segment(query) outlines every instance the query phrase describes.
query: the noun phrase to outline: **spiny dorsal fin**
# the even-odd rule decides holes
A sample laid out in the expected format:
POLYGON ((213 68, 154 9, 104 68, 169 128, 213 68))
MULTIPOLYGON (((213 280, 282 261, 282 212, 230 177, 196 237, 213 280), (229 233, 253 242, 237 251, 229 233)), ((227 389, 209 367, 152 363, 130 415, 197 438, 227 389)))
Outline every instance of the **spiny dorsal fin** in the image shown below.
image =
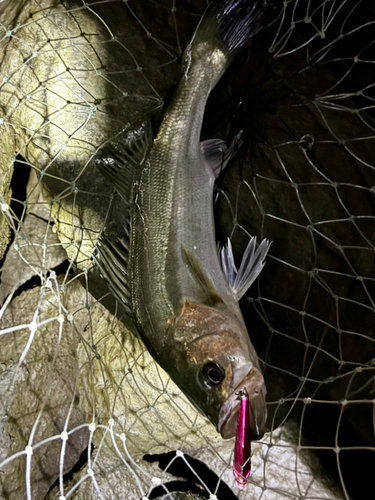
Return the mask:
POLYGON ((271 243, 265 238, 258 246, 256 242, 256 237, 252 237, 249 242, 246 248, 242 258, 238 272, 234 260, 231 242, 228 237, 227 245, 221 248, 220 254, 223 272, 230 286, 235 293, 238 300, 242 297, 261 272, 265 264, 265 258, 269 250, 271 243))
POLYGON ((203 268, 201 263, 194 253, 184 248, 182 248, 183 257, 187 265, 195 280, 200 287, 203 293, 203 303, 209 306, 213 306, 218 303, 223 301, 222 299, 216 290, 210 279, 207 274, 203 268))
POLYGON ((125 202, 130 205, 132 202, 132 194, 134 183, 143 164, 151 144, 152 140, 152 131, 150 122, 147 122, 139 128, 128 133, 128 135, 115 145, 105 147, 95 159, 95 163, 102 175, 111 181, 117 191, 125 202))
POLYGON ((210 139, 202 142, 201 147, 205 160, 212 170, 216 179, 221 172, 227 165, 232 156, 241 145, 241 141, 242 131, 240 131, 234 138, 232 142, 228 148, 226 142, 221 139, 217 138, 210 139))

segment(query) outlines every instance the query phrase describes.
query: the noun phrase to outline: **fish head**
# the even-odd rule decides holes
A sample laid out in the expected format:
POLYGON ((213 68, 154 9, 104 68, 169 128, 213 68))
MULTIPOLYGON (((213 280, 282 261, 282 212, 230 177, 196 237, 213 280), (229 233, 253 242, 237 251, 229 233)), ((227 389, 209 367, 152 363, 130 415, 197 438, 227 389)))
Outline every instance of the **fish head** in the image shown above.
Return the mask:
POLYGON ((249 397, 250 413, 250 424, 252 439, 259 439, 263 436, 267 412, 265 399, 266 391, 263 376, 260 371, 258 359, 254 348, 251 343, 244 323, 223 304, 213 307, 186 301, 174 326, 174 337, 180 347, 174 379, 193 403, 216 427, 224 439, 232 437, 236 434, 239 406, 238 391, 246 389, 249 397))

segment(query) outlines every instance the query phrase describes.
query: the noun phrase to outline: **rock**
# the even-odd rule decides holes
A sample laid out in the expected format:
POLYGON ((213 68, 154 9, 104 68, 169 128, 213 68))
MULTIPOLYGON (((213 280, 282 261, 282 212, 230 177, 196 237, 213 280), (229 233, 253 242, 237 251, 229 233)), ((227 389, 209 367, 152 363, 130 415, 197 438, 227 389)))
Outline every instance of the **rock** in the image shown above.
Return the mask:
MULTIPOLYGON (((15 150, 14 139, 13 135, 10 129, 5 127, 3 123, 0 123, 1 142, 0 167, 0 260, 3 258, 10 240, 10 228, 13 227, 13 215, 10 209, 11 197, 11 190, 10 185, 13 173, 13 167, 15 150)), ((0 122, 4 119, 0 117, 0 122)), ((2 115, 0 107, 0 114, 2 115)))
POLYGON ((30 213, 23 220, 20 227, 17 232, 17 237, 8 252, 3 265, 0 288, 0 303, 2 303, 9 294, 16 291, 23 284, 36 275, 40 276, 45 275, 52 269, 66 260, 67 256, 56 234, 53 233, 51 226, 48 222, 30 213))
POLYGON ((156 497, 155 500, 205 500, 205 497, 199 496, 196 494, 189 492, 175 492, 171 493, 168 493, 164 495, 156 497))
POLYGON ((61 467, 63 473, 68 472, 75 464, 88 443, 88 432, 86 426, 80 427, 84 422, 83 412, 78 408, 78 397, 76 392, 76 382, 79 368, 75 354, 79 339, 70 323, 64 320, 63 307, 74 311, 74 326, 80 329, 86 326, 82 314, 85 299, 80 285, 76 282, 71 285, 68 296, 59 296, 56 279, 50 287, 36 288, 23 293, 9 304, 3 315, 1 323, 2 333, 0 337, 0 412, 1 416, 0 439, 0 464, 7 456, 9 458, 0 475, 0 498, 18 500, 26 495, 26 484, 31 488, 30 498, 37 500, 43 498, 59 475, 62 440, 61 433, 71 431, 66 442, 66 448, 61 467), (31 470, 26 468, 26 454, 31 460, 31 470), (27 455, 28 448, 32 454, 27 455))
POLYGON ((15 0, 1 4, 0 20, 8 34, 0 41, 0 70, 2 77, 0 99, 1 121, 1 150, 9 149, 11 156, 18 150, 37 174, 38 179, 42 181, 44 199, 50 206, 59 237, 70 259, 81 269, 91 268, 90 255, 109 215, 115 226, 123 223, 120 203, 114 199, 112 186, 104 180, 90 161, 96 151, 153 116, 157 121, 161 120, 164 95, 179 81, 180 66, 171 47, 185 46, 206 4, 205 0, 187 1, 187 8, 174 12, 150 1, 147 9, 141 9, 135 4, 131 9, 123 2, 110 2, 77 8, 73 1, 59 2, 52 0, 15 0), (149 26, 146 37, 144 25, 149 26))
POLYGON ((30 169, 29 179, 27 185, 27 194, 26 198, 27 208, 27 214, 31 214, 43 219, 47 222, 51 223, 53 220, 51 215, 50 206, 43 198, 42 189, 42 185, 35 170, 34 169, 30 169))
POLYGON ((76 464, 82 452, 92 443, 97 451, 95 462, 103 475, 102 481, 119 492, 124 486, 125 477, 133 477, 135 473, 151 467, 147 462, 139 463, 145 453, 161 453, 177 449, 185 443, 194 448, 222 440, 210 422, 201 417, 169 377, 154 361, 140 340, 125 330, 125 326, 90 296, 77 280, 67 283, 53 278, 45 280, 44 285, 23 293, 9 304, 2 319, 0 340, 1 437, 1 463, 8 455, 10 459, 0 475, 0 496, 16 500, 25 495, 25 446, 30 444, 32 452, 31 484, 32 498, 41 499, 61 473, 66 473, 76 464), (61 432, 70 432, 60 472, 61 432), (119 471, 119 463, 132 473, 116 472, 122 481, 115 487, 115 477, 109 480, 111 470, 119 471))
POLYGON ((247 487, 243 490, 239 490, 235 484, 231 463, 233 458, 233 443, 229 441, 224 441, 208 446, 193 449, 186 447, 182 448, 188 455, 206 464, 210 464, 210 468, 235 492, 239 500, 257 500, 261 498, 267 500, 286 500, 292 498, 315 498, 335 500, 344 500, 345 496, 339 491, 329 479, 322 476, 321 471, 314 470, 310 464, 317 460, 306 452, 297 449, 298 430, 294 424, 287 424, 265 435, 261 441, 252 443, 251 473, 247 487))
MULTIPOLYGON (((176 478, 145 462, 139 463, 130 463, 126 465, 123 460, 98 455, 97 453, 93 453, 92 458, 92 468, 85 467, 80 471, 74 475, 73 479, 64 484, 64 494, 69 496, 72 500, 90 500, 95 499, 116 500, 120 499, 133 500, 139 500, 149 494, 153 487, 157 486, 158 480, 163 484, 176 478)), ((57 486, 47 496, 45 500, 59 500, 61 497, 61 492, 57 486)))

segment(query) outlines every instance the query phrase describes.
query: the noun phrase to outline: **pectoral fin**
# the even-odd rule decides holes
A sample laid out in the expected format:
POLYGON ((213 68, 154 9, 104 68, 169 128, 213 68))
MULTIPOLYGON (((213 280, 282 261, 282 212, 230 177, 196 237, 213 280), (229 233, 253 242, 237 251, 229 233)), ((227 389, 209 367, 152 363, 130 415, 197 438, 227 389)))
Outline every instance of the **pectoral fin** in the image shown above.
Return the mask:
POLYGON ((235 293, 238 300, 242 297, 261 272, 265 264, 265 258, 269 250, 271 243, 265 238, 258 246, 256 242, 256 237, 252 237, 247 246, 243 255, 239 270, 237 270, 234 260, 231 242, 228 237, 227 245, 222 248, 220 252, 223 272, 229 284, 235 293))
POLYGON ((200 288, 202 293, 202 303, 203 303, 209 306, 213 306, 219 302, 222 302, 222 299, 216 290, 210 279, 207 274, 203 268, 201 263, 194 253, 184 248, 182 248, 183 257, 188 267, 196 282, 200 288))

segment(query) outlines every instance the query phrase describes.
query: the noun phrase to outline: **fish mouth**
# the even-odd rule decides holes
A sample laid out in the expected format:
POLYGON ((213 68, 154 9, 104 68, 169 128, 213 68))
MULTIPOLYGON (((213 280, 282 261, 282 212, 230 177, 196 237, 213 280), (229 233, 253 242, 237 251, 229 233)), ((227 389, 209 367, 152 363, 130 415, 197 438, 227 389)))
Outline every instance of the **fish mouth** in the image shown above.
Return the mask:
POLYGON ((250 415, 250 420, 251 440, 261 439, 264 433, 265 422, 267 415, 267 409, 265 399, 266 390, 263 376, 257 368, 253 367, 235 389, 231 395, 222 406, 219 416, 218 429, 224 440, 235 436, 238 418, 239 405, 240 403, 237 392, 246 389, 249 397, 250 415))

